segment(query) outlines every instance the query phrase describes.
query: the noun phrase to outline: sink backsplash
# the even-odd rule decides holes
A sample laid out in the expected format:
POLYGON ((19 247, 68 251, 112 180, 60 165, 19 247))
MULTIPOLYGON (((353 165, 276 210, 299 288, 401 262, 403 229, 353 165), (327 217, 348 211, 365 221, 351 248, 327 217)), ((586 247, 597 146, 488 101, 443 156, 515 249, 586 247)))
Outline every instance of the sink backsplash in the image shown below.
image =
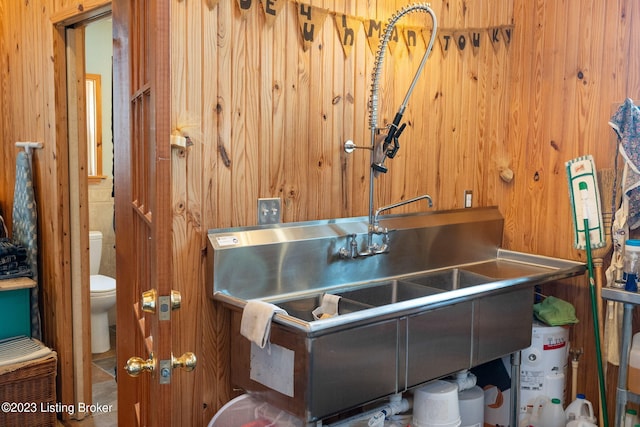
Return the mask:
POLYGON ((285 295, 340 286, 449 266, 494 259, 501 244, 504 220, 497 208, 491 207, 413 214, 388 215, 381 217, 380 225, 389 229, 390 253, 352 259, 339 257, 340 248, 349 248, 348 235, 356 234, 360 249, 367 238, 368 217, 360 217, 249 227, 210 230, 208 234, 207 279, 210 298, 216 293, 223 293, 243 300, 285 295))

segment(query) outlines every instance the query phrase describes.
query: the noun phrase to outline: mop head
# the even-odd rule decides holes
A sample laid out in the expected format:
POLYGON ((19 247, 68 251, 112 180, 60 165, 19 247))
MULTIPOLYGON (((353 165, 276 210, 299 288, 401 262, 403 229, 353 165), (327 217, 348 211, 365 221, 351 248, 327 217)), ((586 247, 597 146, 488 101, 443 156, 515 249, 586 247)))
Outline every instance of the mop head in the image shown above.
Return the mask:
POLYGON ((568 177, 569 191, 573 217, 574 229, 574 247, 581 250, 586 250, 585 222, 585 218, 587 218, 590 241, 591 248, 600 248, 606 246, 606 241, 602 218, 600 198, 597 183, 597 178, 594 161, 591 155, 587 155, 566 162, 566 169, 568 177))

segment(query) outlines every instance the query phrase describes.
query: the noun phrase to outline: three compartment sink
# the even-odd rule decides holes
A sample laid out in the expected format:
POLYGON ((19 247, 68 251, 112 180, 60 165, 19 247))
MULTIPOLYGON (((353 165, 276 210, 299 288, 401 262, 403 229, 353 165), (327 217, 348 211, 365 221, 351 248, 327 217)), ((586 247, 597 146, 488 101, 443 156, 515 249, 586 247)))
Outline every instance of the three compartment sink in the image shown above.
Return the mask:
MULTIPOLYGON (((495 279, 458 268, 452 268, 442 271, 408 276, 402 279, 382 280, 363 285, 353 285, 344 289, 338 289, 327 293, 340 297, 338 304, 338 316, 406 301, 410 301, 429 296, 440 294, 444 292, 465 288, 494 281, 495 279)), ((311 312, 322 304, 323 293, 274 303, 286 311, 288 315, 305 322, 315 321, 311 312)))
POLYGON ((501 249, 503 220, 496 208, 477 208, 434 213, 386 216, 379 222, 390 230, 391 249, 388 254, 356 259, 341 259, 338 254, 351 235, 367 236, 367 217, 237 229, 213 230, 209 233, 208 280, 212 297, 230 309, 231 373, 232 383, 311 423, 390 395, 403 392, 431 380, 493 360, 528 347, 531 341, 533 292, 535 285, 583 274, 586 268, 582 263, 501 249), (261 349, 239 334, 242 312, 247 300, 256 298, 272 303, 287 311, 273 316, 269 348, 261 349), (323 294, 339 295, 338 316, 314 320, 312 311, 321 305, 323 294))

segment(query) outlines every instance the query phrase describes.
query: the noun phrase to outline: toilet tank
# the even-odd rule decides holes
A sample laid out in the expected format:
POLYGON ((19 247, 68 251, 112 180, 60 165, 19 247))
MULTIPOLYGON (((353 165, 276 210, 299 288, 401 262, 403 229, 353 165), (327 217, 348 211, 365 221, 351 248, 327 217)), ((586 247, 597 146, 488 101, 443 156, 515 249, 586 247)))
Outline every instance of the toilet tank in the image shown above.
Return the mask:
POLYGON ((100 265, 102 248, 102 233, 98 231, 89 231, 90 257, 90 275, 95 275, 99 274, 100 265))

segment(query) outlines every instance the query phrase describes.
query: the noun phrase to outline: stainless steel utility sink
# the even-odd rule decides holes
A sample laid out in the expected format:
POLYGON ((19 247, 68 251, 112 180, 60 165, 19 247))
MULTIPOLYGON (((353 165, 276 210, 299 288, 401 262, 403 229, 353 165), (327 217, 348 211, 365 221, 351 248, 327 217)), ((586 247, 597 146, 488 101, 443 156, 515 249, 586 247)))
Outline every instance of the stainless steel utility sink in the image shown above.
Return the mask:
POLYGON ((334 293, 341 297, 341 301, 355 301, 369 306, 369 308, 402 302, 442 292, 442 290, 429 287, 409 281, 396 279, 388 281, 375 282, 370 285, 361 287, 351 290, 334 293))
POLYGON ((423 286, 439 289, 445 291, 450 291, 464 288, 490 282, 497 279, 475 273, 459 268, 454 268, 409 278, 407 280, 413 283, 423 286))
MULTIPOLYGON (((411 275, 404 278, 371 282, 365 285, 355 285, 343 290, 337 290, 329 292, 340 297, 338 314, 342 315, 366 309, 394 304, 400 302, 413 300, 427 296, 439 294, 443 292, 495 281, 494 279, 458 268, 454 268, 426 274, 411 275)), ((306 297, 298 300, 276 303, 291 315, 300 319, 303 314, 297 308, 304 304, 306 309, 314 309, 320 305, 322 296, 306 297)))
MULTIPOLYGON (((312 311, 321 305, 323 294, 315 294, 317 295, 308 296, 276 303, 276 305, 285 310, 288 315, 306 322, 314 321, 312 311)), ((338 315, 344 315, 366 309, 372 308, 372 306, 365 303, 351 300, 345 298, 341 298, 338 304, 338 315)))
POLYGON ((392 245, 389 253, 363 258, 345 259, 339 255, 355 235, 361 241, 367 233, 368 219, 364 217, 258 227, 212 230, 209 234, 207 281, 211 297, 231 310, 231 378, 234 385, 259 395, 272 404, 311 423, 389 395, 402 392, 434 379, 496 359, 529 346, 532 322, 533 289, 535 285, 583 274, 586 268, 583 263, 500 249, 504 221, 496 208, 475 208, 425 214, 391 215, 380 218, 380 225, 388 229, 392 245), (256 298, 276 304, 287 312, 273 316, 269 348, 261 349, 239 334, 242 312, 247 300, 256 298), (315 321, 311 312, 321 305, 321 296, 327 293, 340 296, 337 316, 315 321))

